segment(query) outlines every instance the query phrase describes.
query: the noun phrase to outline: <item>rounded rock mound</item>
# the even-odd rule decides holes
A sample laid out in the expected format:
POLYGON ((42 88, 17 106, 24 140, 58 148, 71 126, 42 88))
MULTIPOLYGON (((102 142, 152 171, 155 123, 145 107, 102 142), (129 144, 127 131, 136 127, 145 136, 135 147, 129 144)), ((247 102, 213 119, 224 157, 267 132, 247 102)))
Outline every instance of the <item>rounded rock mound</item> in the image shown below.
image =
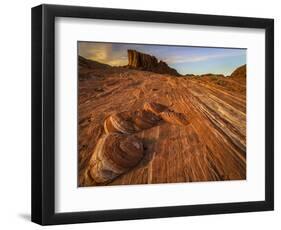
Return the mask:
POLYGON ((90 160, 89 174, 94 181, 98 184, 103 184, 109 182, 138 164, 143 157, 144 153, 143 144, 141 140, 133 135, 128 136, 123 134, 113 133, 109 133, 111 134, 106 134, 99 140, 97 144, 90 160))

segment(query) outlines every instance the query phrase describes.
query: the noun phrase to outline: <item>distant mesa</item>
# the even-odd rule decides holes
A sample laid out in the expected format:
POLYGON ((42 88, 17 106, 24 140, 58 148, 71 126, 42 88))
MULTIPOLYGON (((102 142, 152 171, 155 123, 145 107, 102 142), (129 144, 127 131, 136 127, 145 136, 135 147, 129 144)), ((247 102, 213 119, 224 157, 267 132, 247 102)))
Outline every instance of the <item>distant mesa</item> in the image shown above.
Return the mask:
MULTIPOLYGON (((232 72, 230 76, 227 76, 232 78, 235 79, 242 79, 246 78, 246 65, 247 64, 243 65, 237 68, 232 72)), ((217 78, 228 77, 222 74, 215 74, 211 73, 207 73, 205 74, 198 75, 194 74, 186 74, 183 76, 190 77, 219 77, 217 78)))
POLYGON ((198 75, 192 74, 186 74, 183 76, 190 77, 196 77, 198 75))
POLYGON ((170 67, 163 61, 158 61, 157 58, 148 54, 142 53, 135 50, 128 50, 128 65, 127 67, 140 70, 149 71, 162 74, 169 74, 179 76, 180 74, 174 69, 170 67))
POLYGON ((226 77, 222 74, 217 74, 208 73, 199 75, 191 74, 187 74, 183 76, 190 77, 226 77))
MULTIPOLYGON (((137 50, 128 50, 128 65, 124 66, 123 67, 145 71, 149 71, 161 74, 168 74, 177 76, 181 75, 174 69, 170 67, 163 61, 158 61, 156 57, 136 51, 137 50)), ((78 62, 79 66, 83 68, 94 69, 106 69, 114 67, 112 66, 92 60, 87 59, 81 56, 78 57, 78 62)))
POLYGON ((200 75, 202 77, 226 77, 222 74, 216 74, 209 73, 200 75))
MULTIPOLYGON (((120 67, 122 68, 127 68, 139 70, 144 71, 148 71, 161 74, 167 74, 177 76, 181 76, 195 78, 201 77, 210 78, 216 77, 219 78, 223 78, 227 76, 220 74, 206 73, 201 75, 193 74, 187 74, 183 75, 179 74, 176 69, 171 68, 166 62, 159 60, 154 56, 147 54, 134 50, 127 50, 128 54, 128 65, 120 67)), ((78 61, 79 67, 90 69, 105 69, 114 68, 112 66, 92 60, 87 59, 81 56, 78 56, 78 61)), ((229 77, 234 80, 243 81, 246 79, 246 64, 237 68, 233 71, 229 77)))

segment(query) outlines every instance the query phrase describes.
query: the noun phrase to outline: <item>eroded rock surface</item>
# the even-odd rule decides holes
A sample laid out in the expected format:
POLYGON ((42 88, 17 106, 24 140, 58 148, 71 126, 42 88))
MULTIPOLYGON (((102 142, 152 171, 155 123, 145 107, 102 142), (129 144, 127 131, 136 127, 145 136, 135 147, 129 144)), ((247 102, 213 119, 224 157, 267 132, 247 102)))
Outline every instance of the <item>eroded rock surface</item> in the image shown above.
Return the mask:
POLYGON ((89 177, 87 183, 99 184, 103 184, 111 181, 120 175, 124 173, 133 167, 143 158, 144 154, 142 141, 138 137, 134 136, 130 136, 116 133, 109 133, 101 137, 98 141, 89 163, 87 174, 89 177))
POLYGON ((179 73, 174 69, 168 66, 165 62, 160 60, 159 63, 157 59, 157 58, 151 55, 139 52, 135 50, 128 50, 128 67, 142 70, 149 71, 157 73, 164 74, 179 75, 179 73))
POLYGON ((158 74, 133 68, 89 68, 85 66, 80 66, 79 79, 79 102, 78 106, 79 122, 79 186, 136 184, 167 183, 202 181, 240 180, 246 179, 246 73, 240 77, 222 77, 210 76, 198 77, 194 76, 186 77, 163 74, 158 74), (131 150, 138 155, 132 155, 132 162, 123 161, 122 157, 120 163, 118 156, 124 156, 124 152, 131 154, 131 150), (156 120, 151 119, 155 116, 156 120))

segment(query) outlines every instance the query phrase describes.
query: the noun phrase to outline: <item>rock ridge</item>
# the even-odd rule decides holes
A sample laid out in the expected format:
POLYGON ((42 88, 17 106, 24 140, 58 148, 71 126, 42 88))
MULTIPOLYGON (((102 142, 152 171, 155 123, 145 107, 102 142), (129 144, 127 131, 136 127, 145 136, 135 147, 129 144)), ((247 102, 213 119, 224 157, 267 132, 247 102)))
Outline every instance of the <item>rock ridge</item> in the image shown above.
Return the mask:
POLYGON ((169 74, 179 76, 180 74, 174 69, 170 67, 169 67, 167 63, 161 60, 160 61, 154 56, 147 54, 134 50, 128 50, 128 67, 130 68, 142 70, 149 71, 162 74, 169 74))

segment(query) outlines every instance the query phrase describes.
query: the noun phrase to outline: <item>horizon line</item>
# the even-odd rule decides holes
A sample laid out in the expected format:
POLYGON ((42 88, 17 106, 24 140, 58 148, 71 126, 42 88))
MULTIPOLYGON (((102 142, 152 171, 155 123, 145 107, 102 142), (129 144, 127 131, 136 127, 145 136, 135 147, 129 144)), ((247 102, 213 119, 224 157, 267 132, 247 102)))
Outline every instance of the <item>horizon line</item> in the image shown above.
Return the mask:
MULTIPOLYGON (((136 50, 137 52, 145 54, 156 57, 159 64, 160 61, 164 62, 171 68, 175 69, 181 76, 192 75, 196 76, 213 75, 223 75, 225 77, 231 76, 231 75, 234 71, 240 67, 241 67, 248 64, 245 64, 247 63, 240 65, 239 65, 233 69, 233 70, 230 75, 226 75, 222 73, 204 72, 206 73, 198 74, 190 73, 180 74, 176 68, 172 67, 167 63, 164 61, 157 58, 156 56, 149 54, 141 52, 140 52, 136 50)), ((112 65, 98 61, 94 60, 90 58, 87 58, 79 54, 78 53, 78 58, 79 56, 87 60, 96 62, 102 64, 107 65, 111 67, 118 67, 116 68, 120 67, 122 68, 128 65, 112 65)))

